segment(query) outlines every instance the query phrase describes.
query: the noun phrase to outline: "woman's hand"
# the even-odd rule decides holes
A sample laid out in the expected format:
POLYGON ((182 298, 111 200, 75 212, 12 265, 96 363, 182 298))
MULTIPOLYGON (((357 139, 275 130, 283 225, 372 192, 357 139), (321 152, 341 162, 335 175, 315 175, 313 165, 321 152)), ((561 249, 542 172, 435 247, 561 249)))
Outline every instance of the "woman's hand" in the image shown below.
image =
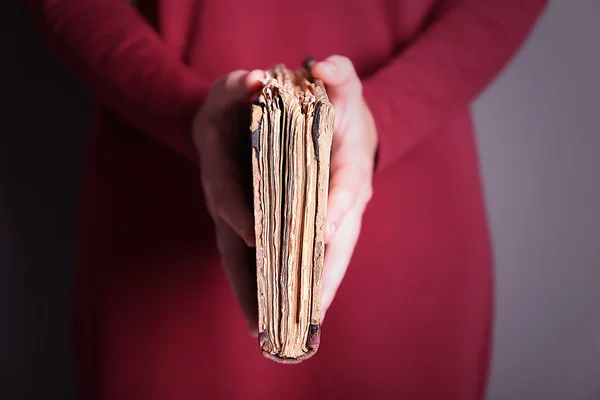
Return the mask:
MULTIPOLYGON (((252 211, 246 202, 240 172, 240 160, 236 145, 247 128, 247 120, 241 120, 245 125, 240 126, 240 120, 234 116, 249 107, 248 101, 253 92, 260 88, 265 72, 256 70, 251 72, 239 71, 231 73, 214 84, 204 104, 195 117, 193 125, 193 140, 199 155, 202 183, 208 209, 215 223, 217 244, 228 280, 252 334, 257 334, 257 305, 254 269, 248 259, 247 246, 254 246, 254 228, 252 211)), ((313 66, 312 73, 326 84, 329 97, 336 111, 336 116, 331 158, 331 171, 326 236, 325 265, 323 275, 322 307, 323 315, 330 305, 344 276, 358 238, 363 213, 372 193, 371 183, 377 144, 377 137, 374 123, 370 112, 362 97, 362 85, 349 59, 339 56, 333 56, 313 66)))
POLYGON ((340 56, 332 56, 312 67, 312 72, 315 77, 321 79, 326 85, 329 98, 335 109, 335 125, 332 145, 330 183, 326 227, 326 242, 322 292, 322 312, 323 316, 331 304, 345 274, 360 232, 362 216, 372 194, 372 178, 378 142, 375 124, 370 111, 362 96, 362 85, 350 59, 340 56))
POLYGON ((252 210, 246 201, 241 174, 244 167, 241 163, 239 148, 248 129, 249 118, 243 118, 244 112, 250 110, 250 97, 262 85, 261 81, 264 77, 264 71, 256 70, 251 72, 241 71, 232 72, 213 85, 204 103, 195 116, 192 129, 193 141, 199 156, 201 179, 207 207, 215 223, 217 245, 229 284, 247 321, 251 334, 257 334, 257 309, 255 264, 248 259, 248 246, 253 246, 255 240, 252 210))

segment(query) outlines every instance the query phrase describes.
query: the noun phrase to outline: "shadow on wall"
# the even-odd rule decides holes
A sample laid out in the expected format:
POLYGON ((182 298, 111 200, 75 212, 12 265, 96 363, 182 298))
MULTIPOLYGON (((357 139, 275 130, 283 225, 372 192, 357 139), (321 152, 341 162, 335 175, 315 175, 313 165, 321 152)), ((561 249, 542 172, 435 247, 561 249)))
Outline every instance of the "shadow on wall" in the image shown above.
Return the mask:
POLYGON ((3 105, 0 142, 0 277, 0 393, 8 399, 52 398, 69 399, 74 396, 70 342, 70 296, 73 266, 73 242, 76 205, 81 166, 81 151, 88 126, 89 102, 83 90, 47 48, 22 5, 16 1, 3 5, 4 17, 0 44, 3 105))

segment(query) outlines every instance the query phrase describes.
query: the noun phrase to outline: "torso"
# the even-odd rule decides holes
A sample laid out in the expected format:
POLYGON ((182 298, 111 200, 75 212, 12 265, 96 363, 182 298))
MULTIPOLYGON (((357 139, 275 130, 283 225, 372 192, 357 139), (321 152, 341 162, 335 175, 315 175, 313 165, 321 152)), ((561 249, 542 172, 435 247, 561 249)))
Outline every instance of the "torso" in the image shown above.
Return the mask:
MULTIPOLYGON (((250 338, 221 272, 212 234, 212 225, 204 207, 196 166, 143 134, 118 121, 111 113, 101 110, 94 126, 87 155, 79 240, 76 316, 83 348, 102 348, 102 357, 83 351, 83 368, 91 375, 99 367, 104 376, 102 385, 109 392, 130 393, 130 398, 269 398, 305 399, 319 394, 327 398, 476 399, 485 382, 490 312, 490 253, 477 159, 469 115, 466 111, 386 172, 375 177, 374 196, 365 213, 363 228, 349 271, 324 324, 321 348, 315 357, 296 367, 279 366, 260 358, 256 341, 250 338), (139 387, 149 391, 140 397, 139 387)), ((280 62, 296 68, 308 53, 319 59, 335 53, 349 56, 363 77, 387 62, 421 28, 435 1, 313 1, 305 2, 212 0, 204 2, 194 11, 200 17, 181 46, 181 55, 197 73, 213 80, 234 69, 265 68, 280 62)), ((178 21, 167 21, 159 15, 161 30, 174 30, 178 21)))

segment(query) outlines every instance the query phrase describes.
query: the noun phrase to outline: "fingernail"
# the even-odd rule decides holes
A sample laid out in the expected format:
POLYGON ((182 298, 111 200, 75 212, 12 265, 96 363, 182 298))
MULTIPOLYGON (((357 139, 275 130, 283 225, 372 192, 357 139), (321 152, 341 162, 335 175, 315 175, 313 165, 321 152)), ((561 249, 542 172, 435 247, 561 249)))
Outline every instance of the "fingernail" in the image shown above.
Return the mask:
POLYGON ((265 74, 263 70, 252 70, 248 75, 246 79, 248 84, 252 86, 258 85, 265 77, 265 74))
POLYGON ((243 229, 241 230, 240 231, 240 235, 245 242, 249 247, 253 247, 255 246, 255 242, 254 231, 252 230, 250 231, 243 229))
POLYGON ((326 227, 325 241, 328 242, 329 242, 335 233, 336 228, 334 224, 328 224, 326 227))
POLYGON ((322 308, 321 310, 321 314, 320 317, 321 323, 322 323, 325 317, 327 310, 326 308, 322 308))
POLYGON ((322 298, 320 314, 321 322, 324 320, 326 314, 331 302, 328 300, 324 301, 322 298))
POLYGON ((329 62, 325 61, 324 61, 322 62, 321 63, 321 67, 324 72, 329 75, 334 75, 337 71, 337 67, 333 64, 329 62))
POLYGON ((250 336, 256 338, 258 337, 258 331, 257 327, 248 325, 248 328, 250 336))

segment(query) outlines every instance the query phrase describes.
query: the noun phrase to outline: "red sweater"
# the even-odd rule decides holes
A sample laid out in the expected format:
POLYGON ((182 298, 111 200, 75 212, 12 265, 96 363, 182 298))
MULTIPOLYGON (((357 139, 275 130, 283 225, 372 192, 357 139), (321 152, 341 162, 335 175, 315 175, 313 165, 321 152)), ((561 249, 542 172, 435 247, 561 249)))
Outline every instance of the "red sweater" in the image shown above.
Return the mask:
POLYGON ((481 397, 486 380, 491 312, 491 258, 469 104, 497 74, 520 45, 547 1, 543 0, 382 0, 330 1, 138 0, 140 13, 124 0, 30 0, 31 8, 51 44, 99 101, 88 148, 80 219, 75 306, 77 363, 82 391, 90 398, 138 399, 247 398, 304 398, 319 393, 328 398, 468 399, 481 397), (308 53, 320 59, 335 53, 350 57, 363 81, 364 95, 376 121, 380 144, 373 198, 367 209, 360 238, 346 278, 323 326, 322 347, 314 358, 298 366, 278 366, 260 358, 256 342, 247 338, 245 326, 220 270, 210 220, 203 205, 189 123, 214 80, 235 69, 266 68, 281 61, 294 69, 308 53))

